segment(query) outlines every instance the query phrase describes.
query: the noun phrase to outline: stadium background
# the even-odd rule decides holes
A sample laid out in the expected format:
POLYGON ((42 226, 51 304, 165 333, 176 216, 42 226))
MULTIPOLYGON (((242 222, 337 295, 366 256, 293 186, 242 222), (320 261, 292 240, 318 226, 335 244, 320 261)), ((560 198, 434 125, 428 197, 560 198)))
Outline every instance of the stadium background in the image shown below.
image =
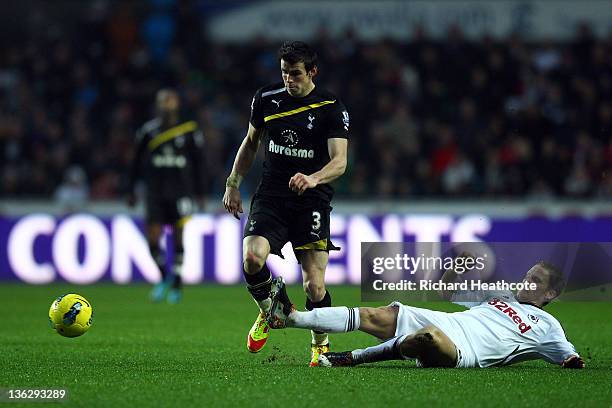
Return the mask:
MULTIPOLYGON (((360 241, 389 240, 606 241, 610 223, 607 201, 612 193, 612 41, 605 2, 589 1, 577 6, 568 1, 368 2, 305 2, 144 0, 128 1, 28 1, 3 4, 0 69, 0 153, 2 158, 0 242, 5 250, 0 258, 1 277, 45 284, 58 279, 87 284, 107 277, 123 283, 144 278, 152 282, 157 275, 138 230, 142 207, 131 213, 124 204, 135 129, 152 116, 153 93, 162 86, 175 86, 183 96, 185 118, 196 118, 204 130, 208 200, 206 215, 195 218, 188 241, 186 281, 234 283, 240 281, 240 225, 220 210, 223 183, 246 127, 251 97, 257 87, 280 78, 275 53, 283 38, 303 38, 312 42, 321 55, 321 73, 317 83, 341 95, 351 114, 351 139, 348 172, 338 181, 332 233, 346 250, 334 256, 328 279, 333 283, 358 282, 358 251, 360 241)), ((272 261, 272 271, 298 279, 297 264, 272 261)), ((249 198, 257 182, 260 163, 256 163, 241 192, 249 198)))
MULTIPOLYGON (((294 330, 273 333, 268 346, 256 356, 246 352, 243 341, 256 311, 241 282, 241 224, 223 212, 220 204, 224 181, 247 124, 251 98, 257 87, 280 78, 275 52, 284 39, 306 39, 321 52, 321 73, 316 82, 340 95, 351 113, 350 164, 337 186, 331 237, 344 249, 331 258, 327 275, 336 305, 360 305, 359 264, 361 241, 610 241, 612 178, 612 15, 607 1, 526 0, 470 1, 350 1, 68 0, 42 1, 0 1, 0 322, 0 391, 12 388, 67 388, 70 406, 289 406, 345 405, 384 406, 610 406, 612 313, 609 302, 555 302, 546 309, 559 318, 589 369, 568 372, 538 361, 492 370, 413 370, 414 362, 381 364, 349 370, 312 370, 307 367, 308 333, 294 330), (143 207, 129 210, 125 203, 127 172, 133 152, 135 129, 151 117, 154 92, 162 86, 175 86, 183 98, 185 115, 197 119, 206 134, 207 211, 193 218, 186 231, 185 298, 180 305, 148 303, 148 290, 158 276, 141 232, 143 207), (64 339, 49 330, 46 313, 53 298, 76 291, 92 302, 95 315, 92 331, 76 339, 64 339)), ((289 250, 287 262, 270 257, 270 270, 298 283, 300 273, 289 250)), ((332 335, 333 349, 352 349, 375 343, 368 335, 332 335)), ((258 177, 259 160, 243 186, 243 198, 251 195, 258 177)), ((423 303, 422 307, 451 311, 460 309, 451 304, 423 303)), ((304 299, 301 287, 293 285, 288 292, 299 304, 304 299)))

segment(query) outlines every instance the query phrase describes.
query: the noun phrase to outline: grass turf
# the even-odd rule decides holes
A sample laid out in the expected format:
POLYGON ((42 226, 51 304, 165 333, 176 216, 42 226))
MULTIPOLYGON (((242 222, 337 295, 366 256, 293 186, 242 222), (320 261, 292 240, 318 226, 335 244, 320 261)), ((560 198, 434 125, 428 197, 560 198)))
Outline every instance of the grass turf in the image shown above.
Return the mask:
MULTIPOLYGON (((256 315, 255 306, 243 287, 200 286, 186 288, 184 301, 180 305, 152 304, 147 301, 149 287, 142 285, 125 286, 99 285, 82 287, 3 284, 0 288, 0 388, 67 388, 69 399, 58 405, 95 407, 110 406, 316 406, 320 403, 362 406, 507 406, 517 403, 521 406, 610 406, 612 399, 612 310, 610 303, 578 302, 552 304, 547 309, 561 321, 570 339, 586 359, 588 370, 566 370, 541 362, 530 362, 508 367, 488 369, 416 369, 413 363, 392 362, 337 369, 311 368, 307 367, 310 332, 294 329, 273 332, 265 349, 256 355, 248 353, 245 346, 246 334, 256 315), (95 315, 91 331, 79 338, 62 338, 49 328, 46 314, 55 296, 75 291, 92 302, 95 315)), ((331 339, 333 350, 345 350, 376 344, 376 340, 362 333, 335 334, 331 339)), ((359 305, 359 288, 334 286, 331 290, 336 305, 359 305)), ((450 311, 460 309, 450 304, 421 304, 416 305, 450 311)), ((303 297, 299 287, 290 287, 289 295, 301 304, 303 297)))

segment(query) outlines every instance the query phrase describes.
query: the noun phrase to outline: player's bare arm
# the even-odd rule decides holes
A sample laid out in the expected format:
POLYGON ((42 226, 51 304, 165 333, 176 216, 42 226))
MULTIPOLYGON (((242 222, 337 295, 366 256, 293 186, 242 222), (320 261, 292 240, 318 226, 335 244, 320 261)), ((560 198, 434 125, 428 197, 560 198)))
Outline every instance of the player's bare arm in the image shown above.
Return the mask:
POLYGON ((289 188, 300 195, 304 193, 307 189, 316 187, 317 185, 329 183, 344 174, 347 162, 347 152, 348 140, 343 138, 332 138, 328 140, 328 150, 330 157, 330 161, 320 170, 310 175, 306 175, 301 173, 297 173, 289 180, 289 188))
POLYGON ((238 150, 232 169, 230 176, 226 179, 226 188, 223 199, 223 204, 225 209, 239 219, 239 214, 243 212, 242 203, 239 190, 239 187, 244 177, 248 172, 251 167, 258 150, 263 133, 263 129, 256 129, 250 123, 247 134, 238 150))
POLYGON ((129 177, 129 189, 127 197, 127 203, 129 207, 134 207, 137 201, 137 197, 134 190, 135 188, 136 181, 140 176, 140 171, 141 165, 146 148, 146 142, 147 142, 142 130, 139 130, 137 134, 138 145, 136 147, 130 170, 129 177))

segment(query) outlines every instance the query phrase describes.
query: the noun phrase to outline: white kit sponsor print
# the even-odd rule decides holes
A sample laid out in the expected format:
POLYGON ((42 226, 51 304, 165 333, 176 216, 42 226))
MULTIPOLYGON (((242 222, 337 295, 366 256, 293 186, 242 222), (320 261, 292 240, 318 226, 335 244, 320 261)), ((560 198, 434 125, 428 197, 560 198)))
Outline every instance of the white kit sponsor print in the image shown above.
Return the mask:
POLYGON ((288 147, 294 147, 298 144, 299 140, 297 133, 289 129, 286 129, 281 132, 281 136, 282 136, 285 143, 288 147))
POLYGON ((344 128, 347 132, 349 129, 349 120, 350 122, 348 111, 346 111, 346 110, 342 112, 343 118, 343 122, 344 128))
POLYGON ((291 148, 284 146, 275 144, 273 140, 270 140, 269 145, 269 151, 273 153, 279 154, 292 157, 305 158, 314 158, 314 149, 303 149, 291 148))
POLYGON ((517 312, 514 308, 513 308, 507 303, 497 298, 492 298, 487 304, 491 306, 500 311, 514 322, 521 334, 525 334, 527 331, 531 330, 531 326, 526 323, 517 312))
POLYGON ((153 166, 157 168, 162 168, 160 167, 169 168, 183 168, 187 165, 187 161, 186 157, 179 153, 177 153, 169 146, 165 146, 160 154, 153 155, 152 160, 153 166))
POLYGON ((272 140, 269 141, 268 150, 272 153, 274 153, 292 157, 305 158, 314 158, 314 149, 301 149, 294 147, 298 145, 299 139, 297 133, 289 129, 285 129, 281 134, 283 139, 284 145, 277 144, 272 140))
POLYGON ((321 224, 321 213, 317 211, 313 211, 312 214, 313 221, 312 226, 312 231, 309 233, 314 236, 319 240, 321 240, 321 236, 320 235, 322 231, 320 230, 321 224))

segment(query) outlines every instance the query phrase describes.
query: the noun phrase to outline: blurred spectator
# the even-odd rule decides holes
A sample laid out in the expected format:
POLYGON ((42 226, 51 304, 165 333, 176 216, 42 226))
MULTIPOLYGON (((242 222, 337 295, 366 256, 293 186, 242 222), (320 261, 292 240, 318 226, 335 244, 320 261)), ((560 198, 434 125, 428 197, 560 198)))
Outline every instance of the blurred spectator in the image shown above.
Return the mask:
POLYGON ((87 203, 89 196, 89 190, 85 173, 82 168, 75 166, 71 166, 65 171, 64 180, 54 192, 54 200, 67 212, 72 212, 81 209, 87 203))
MULTIPOLYGON (((612 37, 597 39, 588 25, 580 25, 574 39, 564 42, 527 43, 516 33, 505 39, 468 40, 457 26, 450 27, 444 40, 431 39, 421 27, 407 44, 389 40, 364 42, 352 30, 341 34, 336 42, 325 29, 319 31, 312 44, 321 51, 320 84, 340 95, 351 113, 351 160, 346 175, 338 184, 338 195, 353 198, 376 196, 392 198, 419 197, 556 197, 583 198, 612 196, 612 37)), ((99 1, 73 6, 82 13, 78 22, 56 21, 40 10, 32 12, 21 37, 12 39, 0 52, 0 152, 2 159, 1 197, 48 198, 70 190, 63 171, 78 165, 90 199, 116 199, 125 193, 130 146, 136 127, 150 117, 152 96, 160 87, 175 86, 180 92, 189 115, 197 118, 205 132, 209 187, 212 194, 222 192, 222 182, 242 137, 253 92, 264 83, 281 77, 275 54, 278 45, 259 37, 242 44, 215 44, 205 37, 195 0, 149 0, 145 3, 99 1), (263 82, 252 83, 254 76, 263 82)), ((256 176, 247 178, 244 189, 253 190, 256 176)))

